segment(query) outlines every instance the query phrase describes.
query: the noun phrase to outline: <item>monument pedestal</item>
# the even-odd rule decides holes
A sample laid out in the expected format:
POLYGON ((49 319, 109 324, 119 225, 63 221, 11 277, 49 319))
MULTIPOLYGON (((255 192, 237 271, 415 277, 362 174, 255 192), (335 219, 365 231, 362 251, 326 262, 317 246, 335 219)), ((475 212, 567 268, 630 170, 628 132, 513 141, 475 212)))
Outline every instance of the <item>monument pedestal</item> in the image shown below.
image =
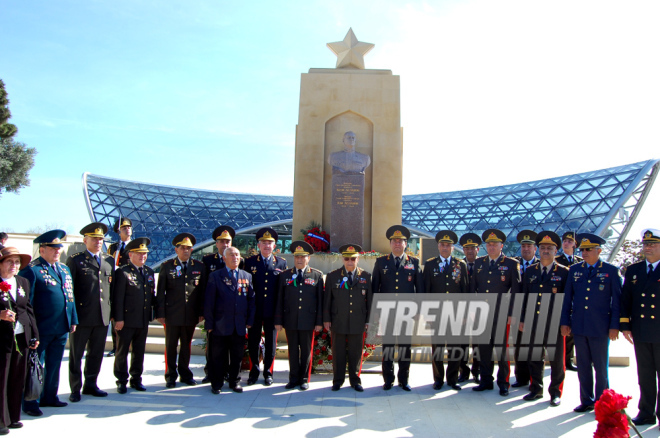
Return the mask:
POLYGON ((331 187, 332 193, 331 222, 331 251, 336 252, 342 245, 351 243, 363 246, 364 236, 364 200, 365 178, 364 174, 353 175, 333 174, 331 187))

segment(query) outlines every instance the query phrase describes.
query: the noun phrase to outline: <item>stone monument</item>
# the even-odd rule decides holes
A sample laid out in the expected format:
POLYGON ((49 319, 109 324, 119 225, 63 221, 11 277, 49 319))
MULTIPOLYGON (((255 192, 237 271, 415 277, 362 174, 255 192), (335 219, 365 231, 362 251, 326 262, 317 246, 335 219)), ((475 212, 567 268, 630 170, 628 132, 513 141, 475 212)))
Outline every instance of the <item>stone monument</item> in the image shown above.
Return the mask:
POLYGON ((350 28, 345 39, 327 45, 337 56, 336 69, 310 69, 308 73, 302 74, 298 125, 296 129, 293 222, 293 234, 296 239, 301 230, 313 221, 320 223, 331 236, 331 247, 335 249, 345 243, 361 243, 357 240, 361 235, 363 249, 390 252, 385 232, 389 226, 401 223, 402 194, 402 130, 400 124, 400 79, 389 70, 365 69, 363 56, 375 45, 358 41, 350 28))

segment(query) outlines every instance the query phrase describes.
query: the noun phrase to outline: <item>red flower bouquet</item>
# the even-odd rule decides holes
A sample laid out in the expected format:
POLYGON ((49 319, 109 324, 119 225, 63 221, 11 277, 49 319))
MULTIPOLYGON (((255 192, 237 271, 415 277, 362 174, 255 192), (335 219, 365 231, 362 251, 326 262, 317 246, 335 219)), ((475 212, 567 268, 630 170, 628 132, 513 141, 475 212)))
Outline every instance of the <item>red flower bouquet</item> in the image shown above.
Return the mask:
POLYGON ((328 233, 323 231, 320 227, 316 226, 309 229, 305 232, 304 240, 312 246, 315 252, 328 252, 330 247, 330 237, 328 233))
POLYGON ((628 430, 631 424, 639 436, 641 436, 630 420, 630 417, 626 414, 625 410, 631 397, 629 396, 625 397, 610 389, 606 389, 595 404, 595 415, 598 423, 597 428, 594 434, 594 438, 625 438, 630 437, 628 430))

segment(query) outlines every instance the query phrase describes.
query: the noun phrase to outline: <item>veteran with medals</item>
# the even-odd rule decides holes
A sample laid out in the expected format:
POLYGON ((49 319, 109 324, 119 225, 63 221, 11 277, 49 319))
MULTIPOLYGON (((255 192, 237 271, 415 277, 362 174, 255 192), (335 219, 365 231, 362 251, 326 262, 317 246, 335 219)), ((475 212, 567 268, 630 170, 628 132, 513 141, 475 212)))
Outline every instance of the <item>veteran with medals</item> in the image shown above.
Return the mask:
MULTIPOLYGON (((116 221, 113 227, 113 231, 119 235, 120 241, 112 244, 108 247, 108 253, 114 260, 115 268, 125 265, 130 261, 127 246, 131 239, 132 233, 132 221, 126 217, 122 217, 116 221)), ((110 357, 114 356, 117 346, 117 333, 114 327, 114 320, 111 320, 111 332, 113 345, 112 349, 107 356, 110 357)))
POLYGON ((559 329, 553 333, 549 332, 549 324, 542 312, 542 302, 545 294, 546 299, 550 295, 549 306, 545 309, 554 309, 557 294, 563 294, 568 275, 568 268, 557 263, 555 257, 557 250, 561 244, 559 236, 551 231, 541 231, 536 237, 535 242, 539 249, 540 258, 539 263, 533 265, 526 269, 522 283, 522 292, 525 296, 525 301, 519 327, 522 339, 530 339, 530 344, 538 338, 537 333, 543 331, 543 344, 535 346, 520 344, 525 353, 519 364, 517 359, 516 365, 521 367, 527 366, 531 382, 530 392, 522 398, 527 401, 533 401, 543 397, 543 379, 545 362, 543 352, 539 349, 544 349, 551 366, 551 379, 548 391, 550 395, 550 405, 555 407, 560 405, 565 375, 564 358, 564 339, 559 329), (527 320, 527 308, 533 306, 532 319, 527 320), (546 324, 542 328, 538 326, 541 320, 546 324))
POLYGON ((577 357, 578 378, 580 383, 580 398, 581 404, 574 409, 575 412, 581 413, 593 410, 595 404, 604 390, 609 388, 608 370, 609 362, 609 342, 618 339, 620 318, 621 280, 618 268, 600 259, 601 246, 607 242, 602 237, 589 233, 581 233, 576 237, 585 262, 570 267, 562 309, 561 330, 563 337, 573 333, 577 357), (596 388, 594 393, 594 370, 596 388))
POLYGON ((20 276, 26 278, 30 283, 29 295, 37 323, 40 343, 37 350, 41 362, 44 366, 44 378, 42 394, 39 400, 23 402, 23 411, 31 416, 41 416, 42 412, 38 407, 65 407, 68 403, 60 401, 57 395, 59 385, 60 369, 65 347, 69 334, 75 332, 78 321, 73 292, 73 280, 67 266, 59 261, 63 248, 62 240, 66 234, 63 230, 51 230, 35 238, 33 242, 39 245, 40 256, 19 272, 20 276))
POLYGON ((134 389, 138 391, 146 391, 146 387, 142 383, 142 376, 146 343, 150 321, 152 321, 156 286, 154 271, 145 264, 148 257, 150 239, 142 237, 133 240, 125 247, 130 261, 116 270, 113 291, 112 313, 118 335, 118 343, 114 365, 114 374, 116 378, 117 392, 124 395, 127 391, 127 383, 134 389), (131 352, 130 369, 127 359, 130 348, 131 352))
MULTIPOLYGON (((454 245, 458 240, 458 236, 451 230, 441 230, 436 234, 435 239, 438 245, 439 256, 427 260, 424 269, 424 290, 428 293, 469 293, 469 275, 465 261, 452 257, 454 245)), ((454 391, 463 389, 458 384, 459 370, 461 362, 469 352, 467 345, 447 345, 448 354, 447 383, 454 391)), ((432 368, 434 381, 433 390, 440 390, 444 383, 445 374, 444 365, 444 355, 445 345, 433 344, 432 368)))
POLYGON ((273 382, 273 370, 276 347, 277 332, 275 328, 274 318, 278 280, 279 274, 287 269, 286 259, 273 255, 279 235, 271 228, 261 228, 256 234, 257 243, 260 253, 246 259, 245 264, 245 270, 252 275, 252 280, 255 293, 256 312, 253 325, 248 331, 248 347, 251 363, 251 367, 247 383, 251 385, 256 383, 261 372, 259 365, 259 349, 263 329, 265 350, 263 357, 263 368, 264 384, 269 387, 273 382))
POLYGON ((289 371, 289 380, 285 389, 292 389, 299 385, 301 390, 308 390, 311 371, 312 351, 315 331, 321 331, 323 314, 322 309, 324 284, 322 272, 308 266, 310 256, 314 251, 311 245, 304 241, 293 241, 289 248, 294 256, 294 267, 279 274, 277 301, 274 320, 277 331, 285 328, 288 347, 289 371))
POLYGON ((191 344, 196 325, 203 320, 203 310, 206 274, 204 264, 190 257, 196 240, 191 233, 181 233, 172 240, 177 257, 163 263, 158 277, 155 312, 157 320, 165 326, 166 350, 166 367, 165 372, 166 388, 172 388, 176 386, 176 380, 179 376, 182 383, 192 386, 197 384, 189 367, 191 351, 191 344), (177 345, 181 346, 177 366, 177 345))
POLYGON ((481 383, 472 389, 476 391, 493 390, 493 372, 494 368, 493 353, 497 352, 498 365, 497 380, 500 395, 506 397, 509 393, 509 385, 510 366, 507 354, 509 331, 508 325, 503 338, 495 338, 497 334, 494 329, 500 313, 505 311, 510 318, 510 308, 505 308, 499 305, 503 300, 503 295, 520 293, 520 268, 517 260, 505 256, 502 252, 503 245, 506 240, 506 236, 501 230, 489 229, 482 234, 482 238, 486 245, 487 255, 478 259, 475 263, 474 272, 470 286, 470 292, 482 294, 485 299, 496 309, 493 321, 494 325, 489 344, 479 344, 481 383))
POLYGON ((639 413, 632 421, 636 425, 655 425, 660 414, 660 399, 658 399, 658 376, 660 376, 660 310, 660 229, 644 229, 642 233, 642 243, 645 260, 630 265, 626 270, 621 299, 620 328, 625 338, 634 345, 640 394, 640 399, 638 405, 639 413))
POLYGON ((333 356, 333 380, 332 391, 339 391, 345 380, 347 357, 348 357, 348 372, 350 385, 358 392, 363 392, 360 376, 364 339, 367 331, 372 298, 371 274, 358 267, 359 253, 363 250, 359 245, 349 244, 341 246, 339 250, 343 257, 343 267, 327 274, 324 291, 323 316, 324 327, 331 332, 331 336, 333 356))
POLYGON ((103 240, 108 229, 105 224, 96 222, 88 225, 80 230, 86 250, 68 257, 67 264, 73 279, 73 292, 79 324, 75 332, 70 337, 69 370, 69 384, 71 389, 70 402, 80 402, 81 394, 104 398, 108 393, 98 388, 97 381, 101 368, 111 314, 111 285, 114 273, 114 260, 106 254, 102 254, 103 240), (84 384, 82 379, 81 366, 83 355, 85 355, 84 384))

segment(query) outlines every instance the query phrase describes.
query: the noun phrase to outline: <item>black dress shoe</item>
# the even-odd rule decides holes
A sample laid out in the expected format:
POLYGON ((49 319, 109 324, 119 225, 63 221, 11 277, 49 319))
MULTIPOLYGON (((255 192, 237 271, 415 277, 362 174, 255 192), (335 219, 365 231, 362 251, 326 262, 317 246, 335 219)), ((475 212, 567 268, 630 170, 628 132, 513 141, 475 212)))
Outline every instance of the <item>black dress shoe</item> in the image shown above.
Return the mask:
POLYGON ((504 388, 500 388, 499 393, 502 396, 508 396, 509 394, 509 390, 504 388))
POLYGON ((552 397, 550 403, 551 406, 555 407, 560 406, 561 402, 561 398, 559 397, 552 397))
POLYGON ((197 382, 192 378, 188 378, 190 379, 181 380, 182 383, 184 383, 189 386, 196 386, 197 384, 197 382))
POLYGON ((236 385, 231 386, 232 391, 233 391, 237 393, 242 393, 243 391, 243 389, 239 382, 235 384, 236 385))
POLYGON ((5 435, 9 434, 9 429, 7 427, 3 426, 0 425, 0 435, 5 435))
POLYGON ((434 382, 433 387, 434 390, 441 390, 444 384, 444 382, 434 382))
POLYGON ((111 351, 107 353, 106 357, 111 357, 115 356, 115 349, 112 349, 111 351))
POLYGON ((341 387, 341 384, 333 384, 332 389, 330 390, 335 391, 339 391, 341 387))
POLYGON ((478 374, 473 377, 473 381, 478 384, 482 383, 481 382, 481 379, 479 374, 478 374))
POLYGON ((256 383, 257 379, 248 378, 247 383, 248 386, 254 385, 256 383))
POLYGON ((307 382, 303 382, 300 386, 300 390, 306 391, 305 390, 309 389, 309 384, 307 382))
POLYGON ((407 383, 404 384, 400 383, 399 385, 404 391, 408 391, 408 392, 412 390, 411 386, 407 383))
POLYGON ((91 395, 95 397, 105 397, 109 394, 108 393, 97 388, 93 388, 87 389, 83 388, 82 393, 84 395, 91 395))
POLYGON ((71 393, 69 397, 69 400, 74 403, 78 402, 82 399, 81 398, 80 392, 73 392, 75 393, 71 393))
POLYGON ((273 378, 271 377, 266 377, 264 382, 265 386, 271 386, 273 383, 273 378))
POLYGON ((207 375, 202 379, 201 383, 204 384, 210 383, 211 381, 210 377, 207 375))
POLYGON ((140 382, 130 382, 130 387, 138 391, 145 391, 148 389, 140 382))
POLYGON ((512 387, 516 388, 529 386, 529 382, 525 383, 520 382, 516 381, 515 383, 511 384, 511 388, 512 387))
POLYGON ((457 384, 452 384, 454 385, 450 385, 451 388, 458 391, 462 390, 462 387, 457 384))
POLYGON ((532 401, 537 400, 542 398, 543 396, 541 392, 536 392, 532 391, 523 397, 523 400, 528 401, 532 401))
POLYGON ((574 409, 573 411, 578 413, 582 413, 592 411, 594 410, 594 405, 587 405, 581 404, 575 408, 574 409))
POLYGON ((566 365, 566 370, 575 371, 577 371, 577 367, 571 363, 567 364, 566 365))
POLYGON ((40 407, 64 407, 68 406, 68 403, 60 401, 61 400, 57 400, 53 403, 40 403, 40 407))
POLYGON ((37 409, 28 410, 24 411, 27 415, 35 417, 39 417, 43 415, 43 413, 40 409, 36 408, 37 409))
POLYGON ((297 383, 295 382, 290 382, 285 385, 285 389, 292 389, 296 387, 297 385, 297 383))
POLYGON ((20 422, 14 422, 7 426, 7 427, 11 429, 15 429, 22 428, 23 427, 23 423, 19 421, 20 422))
POLYGON ((122 394, 128 393, 127 392, 127 388, 125 383, 118 383, 117 386, 117 393, 122 394))
POLYGON ((176 386, 176 382, 166 382, 166 388, 175 388, 176 386))
POLYGON ((217 388, 212 388, 211 390, 212 394, 216 395, 221 393, 221 388, 215 389, 217 388))
POLYGON ((383 389, 385 390, 389 390, 392 389, 393 386, 392 383, 384 383, 383 385, 383 389))
POLYGON ((477 392, 488 390, 493 390, 494 388, 494 386, 492 384, 488 385, 484 384, 480 384, 477 386, 472 388, 473 391, 479 391, 477 392))
POLYGON ((364 392, 364 389, 361 384, 358 384, 354 385, 354 387, 355 391, 360 392, 364 392))
POLYGON ((652 425, 656 424, 656 418, 654 417, 641 417, 638 415, 632 419, 633 424, 637 426, 644 425, 652 425))

